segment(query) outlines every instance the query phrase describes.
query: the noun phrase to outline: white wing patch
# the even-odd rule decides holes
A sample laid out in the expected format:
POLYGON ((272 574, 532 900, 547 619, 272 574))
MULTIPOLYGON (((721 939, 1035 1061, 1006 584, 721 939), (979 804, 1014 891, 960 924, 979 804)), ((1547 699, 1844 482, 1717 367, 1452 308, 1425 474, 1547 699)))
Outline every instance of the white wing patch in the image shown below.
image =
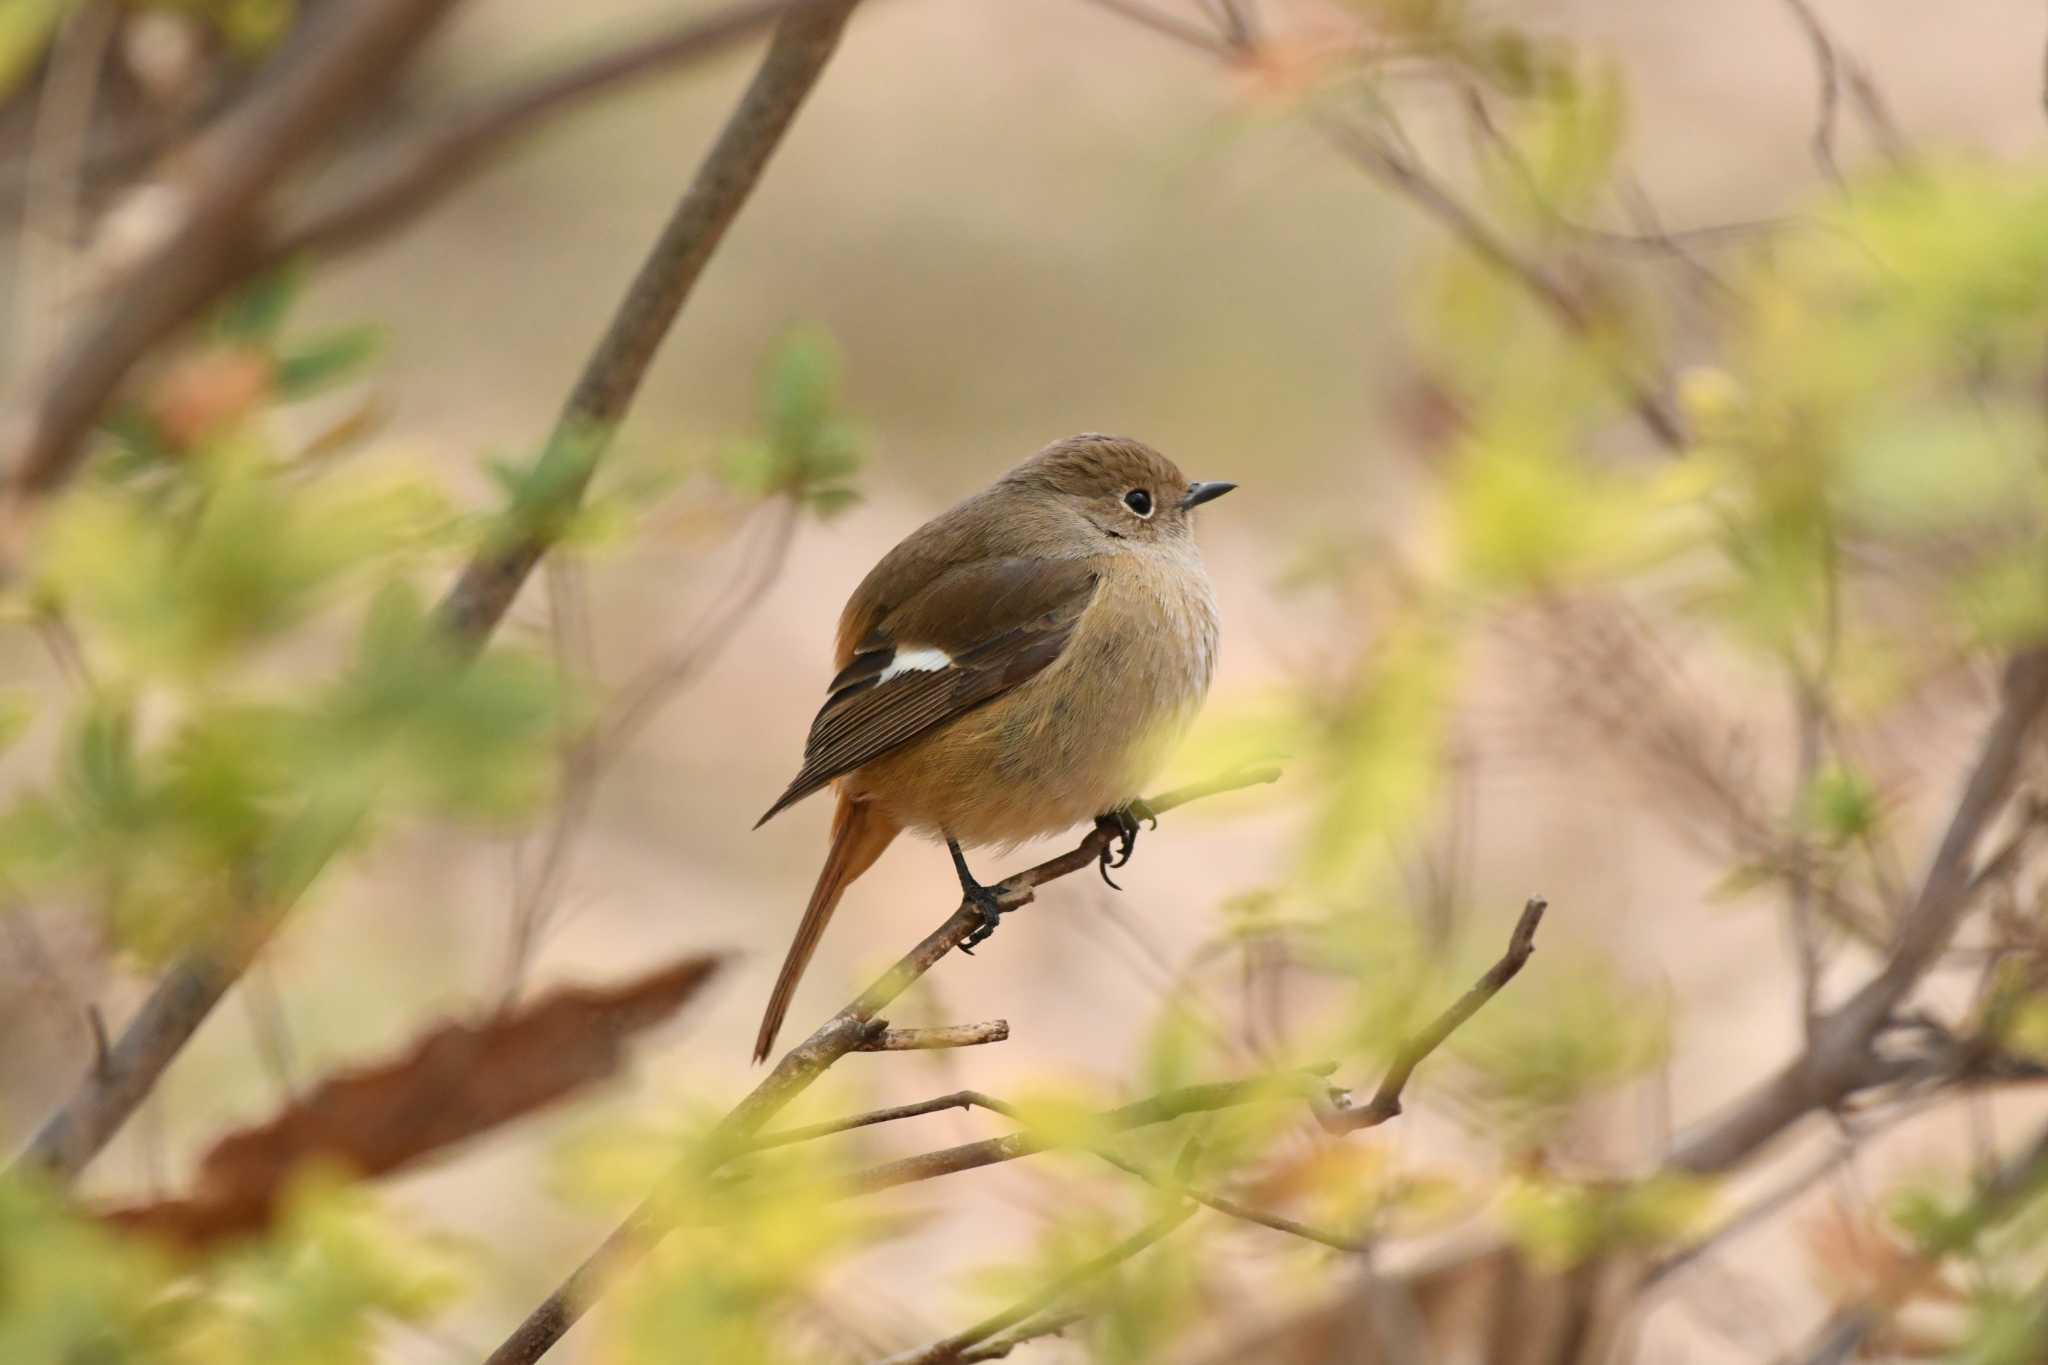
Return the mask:
POLYGON ((920 647, 897 652, 887 667, 879 676, 878 683, 885 683, 896 676, 910 672, 931 671, 943 669, 951 665, 953 659, 942 650, 930 647, 920 647))

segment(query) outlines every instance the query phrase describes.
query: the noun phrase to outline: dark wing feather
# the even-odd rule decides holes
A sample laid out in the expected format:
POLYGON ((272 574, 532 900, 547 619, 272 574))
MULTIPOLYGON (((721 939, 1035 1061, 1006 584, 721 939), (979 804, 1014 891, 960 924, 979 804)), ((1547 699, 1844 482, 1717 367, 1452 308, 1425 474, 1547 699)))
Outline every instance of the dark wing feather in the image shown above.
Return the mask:
POLYGON ((1086 561, 1005 558, 954 565, 885 616, 855 647, 856 653, 830 684, 828 698, 812 725, 801 771, 761 822, 834 780, 999 697, 1050 665, 1060 655, 1094 592, 1097 573, 1086 561), (946 668, 905 672, 880 680, 899 649, 939 648, 953 660, 946 668))

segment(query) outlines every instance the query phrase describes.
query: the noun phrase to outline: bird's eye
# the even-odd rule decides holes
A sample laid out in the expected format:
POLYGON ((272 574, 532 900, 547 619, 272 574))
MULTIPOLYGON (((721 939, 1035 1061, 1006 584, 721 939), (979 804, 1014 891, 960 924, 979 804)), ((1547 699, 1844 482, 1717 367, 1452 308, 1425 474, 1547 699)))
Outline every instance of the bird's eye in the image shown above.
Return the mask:
POLYGON ((1128 491, 1121 500, 1131 511, 1141 518, 1149 518, 1153 511, 1153 502, 1151 496, 1147 490, 1141 488, 1128 491))

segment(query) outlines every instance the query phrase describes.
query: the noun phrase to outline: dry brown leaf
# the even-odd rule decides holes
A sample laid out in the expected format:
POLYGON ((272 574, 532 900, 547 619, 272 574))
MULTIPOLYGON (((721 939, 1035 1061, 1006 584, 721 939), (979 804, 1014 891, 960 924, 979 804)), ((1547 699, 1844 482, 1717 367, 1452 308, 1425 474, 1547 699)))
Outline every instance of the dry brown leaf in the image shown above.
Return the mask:
POLYGON ((537 1110, 618 1071, 628 1039, 666 1019, 696 994, 722 964, 716 955, 688 957, 635 980, 610 988, 562 988, 525 1009, 497 1014, 477 1024, 451 1022, 434 1029, 392 1062, 335 1074, 265 1123, 226 1134, 206 1153, 192 1196, 106 1210, 104 1221, 191 1247, 261 1231, 269 1224, 295 1170, 315 1161, 333 1164, 365 1177, 387 1174, 537 1110))

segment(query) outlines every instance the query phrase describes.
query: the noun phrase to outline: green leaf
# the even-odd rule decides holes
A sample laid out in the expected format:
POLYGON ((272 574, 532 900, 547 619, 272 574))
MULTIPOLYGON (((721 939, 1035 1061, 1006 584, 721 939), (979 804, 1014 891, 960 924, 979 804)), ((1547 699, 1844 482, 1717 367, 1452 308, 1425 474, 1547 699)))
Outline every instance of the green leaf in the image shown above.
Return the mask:
POLYGON ((303 288, 305 272, 301 263, 289 263, 266 272, 241 288, 222 305, 214 321, 213 330, 220 338, 253 344, 268 342, 275 338, 303 288))
POLYGON ((344 380, 371 360, 383 346, 383 330, 373 326, 358 326, 335 331, 285 350, 277 364, 276 379, 278 393, 287 400, 303 398, 344 380))

